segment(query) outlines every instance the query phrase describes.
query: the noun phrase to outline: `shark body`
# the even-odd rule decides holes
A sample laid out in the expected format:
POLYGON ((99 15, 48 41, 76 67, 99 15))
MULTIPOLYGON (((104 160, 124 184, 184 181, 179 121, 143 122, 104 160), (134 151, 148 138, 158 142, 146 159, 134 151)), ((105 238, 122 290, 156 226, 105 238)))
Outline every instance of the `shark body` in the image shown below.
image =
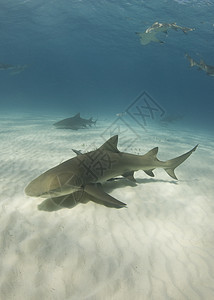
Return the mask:
POLYGON ((75 116, 68 118, 62 120, 53 124, 56 128, 61 129, 69 129, 76 130, 85 128, 88 126, 92 126, 90 125, 96 124, 96 121, 93 121, 92 118, 88 119, 85 119, 80 117, 80 113, 77 113, 75 116))
POLYGON ((117 134, 108 140, 99 148, 97 150, 82 154, 78 151, 76 151, 77 156, 68 160, 49 170, 42 174, 27 185, 25 192, 28 196, 35 197, 42 197, 55 199, 57 203, 62 202, 70 195, 78 195, 77 202, 81 202, 81 198, 87 197, 91 200, 97 202, 102 202, 104 205, 119 208, 126 206, 126 204, 116 199, 103 191, 101 183, 121 175, 129 180, 135 182, 134 175, 134 171, 142 170, 149 176, 154 177, 153 169, 158 168, 164 168, 165 170, 172 178, 177 179, 177 178, 173 170, 184 161, 196 150, 197 146, 188 152, 176 158, 164 162, 157 159, 158 147, 154 148, 144 155, 137 155, 121 152, 117 149, 118 138, 117 134))
POLYGON ((184 56, 186 56, 190 63, 190 67, 194 67, 194 66, 198 67, 199 70, 203 70, 204 71, 210 76, 214 76, 214 66, 212 66, 207 64, 202 60, 201 59, 199 63, 194 60, 193 59, 192 57, 187 54, 184 56))
POLYGON ((188 33, 186 32, 192 31, 195 29, 180 26, 175 23, 163 23, 155 22, 151 27, 147 28, 145 32, 136 32, 140 39, 140 43, 143 45, 147 45, 151 42, 165 43, 163 41, 159 39, 156 35, 161 32, 167 34, 169 29, 178 30, 184 31, 182 32, 186 34, 188 33))

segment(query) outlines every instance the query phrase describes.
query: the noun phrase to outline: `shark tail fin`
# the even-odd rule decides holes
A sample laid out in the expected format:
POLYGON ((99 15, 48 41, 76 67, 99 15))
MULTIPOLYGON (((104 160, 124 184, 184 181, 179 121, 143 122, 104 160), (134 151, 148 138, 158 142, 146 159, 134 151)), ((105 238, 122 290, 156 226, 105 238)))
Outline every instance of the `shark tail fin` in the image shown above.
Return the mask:
POLYGON ((191 68, 192 67, 197 65, 197 63, 191 58, 189 60, 191 68))
POLYGON ((189 61, 190 63, 190 67, 192 67, 198 64, 193 60, 193 58, 186 53, 185 55, 189 61))
POLYGON ((177 178, 174 171, 176 167, 177 167, 187 159, 196 149, 198 145, 196 145, 193 149, 186 153, 176 158, 166 161, 165 164, 164 170, 166 171, 168 175, 172 177, 172 178, 177 180, 177 178))

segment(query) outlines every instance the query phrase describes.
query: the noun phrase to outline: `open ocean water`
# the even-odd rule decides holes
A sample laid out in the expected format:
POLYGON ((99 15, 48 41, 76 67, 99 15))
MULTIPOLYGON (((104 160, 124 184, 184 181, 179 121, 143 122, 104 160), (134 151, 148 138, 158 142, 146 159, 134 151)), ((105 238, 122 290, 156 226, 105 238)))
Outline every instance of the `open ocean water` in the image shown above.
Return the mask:
POLYGON ((197 61, 204 60, 206 64, 214 66, 213 50, 214 46, 214 24, 213 20, 214 6, 213 1, 132 1, 90 0, 84 1, 73 0, 69 1, 43 0, 32 1, 28 0, 0 0, 0 36, 1 40, 0 63, 5 64, 27 66, 19 72, 8 69, 0 69, 1 91, 0 89, 1 111, 14 112, 64 113, 65 117, 80 112, 94 116, 118 113, 125 110, 140 93, 145 91, 170 114, 183 116, 185 120, 200 128, 204 127, 209 130, 213 125, 213 98, 214 90, 213 77, 206 75, 206 72, 197 70, 197 67, 190 68, 185 53, 187 53, 197 61), (155 22, 166 23, 176 23, 182 27, 196 28, 191 32, 185 34, 180 30, 176 31, 169 29, 167 35, 160 33, 158 38, 165 42, 161 44, 153 42, 145 46, 141 45, 136 32, 143 32, 155 22))
POLYGON ((0 214, 1 218, 0 241, 0 300, 36 299, 145 300, 214 300, 214 229, 213 178, 214 110, 214 0, 147 0, 0 0, 0 214), (107 192, 121 201, 128 203, 128 207, 117 210, 92 202, 58 210, 41 204, 40 200, 25 196, 24 189, 29 182, 46 170, 74 156, 72 149, 84 152, 95 149, 111 136, 119 134, 119 150, 141 155, 159 145, 159 157, 164 160, 183 154, 199 144, 197 151, 176 172, 180 181, 174 181, 163 171, 157 171, 154 180, 137 172, 138 185, 134 187, 125 181, 107 183, 105 187, 107 192), (97 123, 78 130, 54 128, 53 123, 80 113, 82 118, 91 119, 97 123), (157 27, 165 29, 153 35, 157 27), (150 36, 151 42, 144 41, 150 36))

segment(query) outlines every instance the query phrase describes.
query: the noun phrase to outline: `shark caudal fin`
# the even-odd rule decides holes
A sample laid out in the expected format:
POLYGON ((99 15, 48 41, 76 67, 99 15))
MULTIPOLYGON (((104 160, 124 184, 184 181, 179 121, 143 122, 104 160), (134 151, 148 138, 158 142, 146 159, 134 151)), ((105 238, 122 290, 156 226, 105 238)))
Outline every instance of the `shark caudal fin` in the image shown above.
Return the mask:
POLYGON ((195 61, 194 61, 192 57, 191 57, 186 53, 185 55, 189 61, 190 65, 190 67, 197 66, 198 66, 198 63, 195 61))
POLYGON ((174 172, 175 168, 177 167, 187 159, 196 149, 198 145, 196 145, 193 149, 186 153, 176 158, 169 160, 165 162, 164 170, 166 171, 168 175, 172 177, 172 178, 177 180, 177 178, 174 172))

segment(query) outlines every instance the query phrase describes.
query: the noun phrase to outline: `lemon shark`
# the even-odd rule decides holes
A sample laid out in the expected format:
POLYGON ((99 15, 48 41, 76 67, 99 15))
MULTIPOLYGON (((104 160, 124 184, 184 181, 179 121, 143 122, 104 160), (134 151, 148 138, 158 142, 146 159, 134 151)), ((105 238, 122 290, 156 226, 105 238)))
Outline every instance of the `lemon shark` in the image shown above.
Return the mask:
POLYGON ((187 34, 188 31, 192 31, 196 29, 192 28, 184 27, 178 25, 175 23, 163 23, 155 22, 151 27, 147 28, 145 32, 136 32, 140 39, 140 43, 143 45, 147 45, 151 42, 165 43, 163 41, 158 38, 157 37, 156 35, 161 32, 167 34, 169 29, 172 29, 177 31, 179 30, 183 31, 183 33, 187 34))
POLYGON ((28 196, 35 197, 51 198, 62 202, 67 199, 69 195, 76 194, 76 202, 81 202, 81 199, 87 196, 91 200, 97 202, 102 202, 104 205, 118 208, 125 207, 126 204, 116 199, 104 191, 102 187, 102 183, 118 176, 122 176, 131 181, 135 182, 134 173, 135 171, 142 170, 149 176, 154 177, 153 170, 157 168, 163 168, 173 179, 177 179, 174 170, 178 166, 188 158, 197 147, 197 145, 190 151, 180 156, 170 160, 165 161, 161 161, 157 159, 158 147, 154 148, 144 155, 138 155, 122 152, 119 151, 117 147, 118 141, 118 135, 114 135, 96 150, 82 154, 78 151, 76 151, 77 156, 70 159, 50 169, 39 176, 27 185, 25 192, 28 196))
POLYGON ((53 124, 56 128, 61 129, 69 129, 76 130, 85 128, 88 126, 92 127, 91 126, 93 123, 95 126, 96 122, 97 121, 93 121, 92 118, 88 119, 85 119, 80 117, 80 113, 78 113, 74 116, 69 118, 64 119, 53 124))

